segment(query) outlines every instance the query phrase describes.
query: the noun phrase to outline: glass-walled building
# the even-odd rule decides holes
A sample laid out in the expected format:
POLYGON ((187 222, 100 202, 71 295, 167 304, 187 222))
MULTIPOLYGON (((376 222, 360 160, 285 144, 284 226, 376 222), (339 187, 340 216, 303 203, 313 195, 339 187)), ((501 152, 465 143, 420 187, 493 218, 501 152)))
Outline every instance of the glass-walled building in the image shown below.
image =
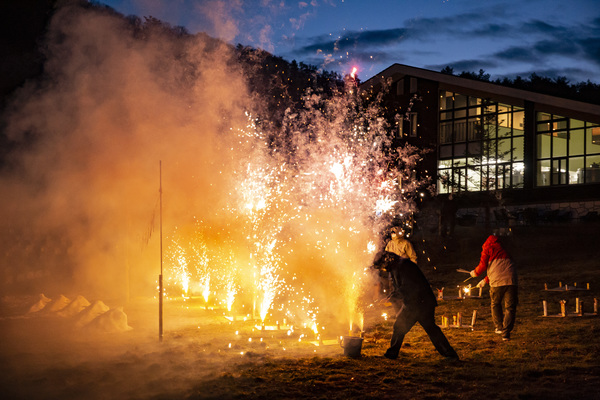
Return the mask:
POLYGON ((429 150, 423 161, 423 171, 433 178, 436 192, 442 199, 452 193, 463 193, 474 202, 483 201, 485 193, 492 191, 502 199, 503 206, 540 208, 543 203, 550 208, 560 208, 586 202, 585 209, 595 209, 600 215, 600 105, 592 104, 503 86, 398 64, 394 65, 363 83, 360 88, 366 94, 379 92, 385 85, 391 89, 384 96, 385 106, 391 123, 400 117, 398 146, 405 142, 429 150))
POLYGON ((524 111, 523 107, 500 103, 484 98, 446 91, 440 93, 439 116, 438 192, 443 193, 458 191, 481 191, 523 187, 524 167, 524 111))
MULTIPOLYGON (((523 107, 495 102, 484 98, 441 90, 439 108, 439 147, 437 175, 438 179, 438 194, 465 191, 481 191, 514 188, 523 188, 525 172, 524 158, 525 112, 523 107)), ((593 183, 600 183, 600 124, 545 112, 535 112, 535 156, 535 186, 566 185, 593 183)))
POLYGON ((571 185, 593 183, 600 183, 600 124, 556 114, 541 112, 536 112, 536 186, 571 185))

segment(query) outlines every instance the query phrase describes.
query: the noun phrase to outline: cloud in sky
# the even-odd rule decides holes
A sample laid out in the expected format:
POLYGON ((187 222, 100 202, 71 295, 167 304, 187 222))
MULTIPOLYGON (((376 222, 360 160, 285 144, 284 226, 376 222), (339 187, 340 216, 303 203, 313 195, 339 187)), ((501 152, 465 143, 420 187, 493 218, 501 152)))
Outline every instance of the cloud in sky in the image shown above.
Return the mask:
POLYGON ((313 39, 313 43, 302 47, 297 50, 298 54, 304 54, 309 55, 316 52, 329 52, 357 50, 368 50, 374 46, 391 45, 400 43, 405 37, 407 30, 403 29, 391 29, 387 30, 377 30, 362 32, 349 32, 335 40, 327 36, 320 36, 313 39))
MULTIPOLYGON (((218 8, 221 19, 235 24, 239 34, 230 42, 262 48, 286 59, 300 61, 345 74, 357 63, 360 77, 365 79, 383 70, 393 63, 402 63, 423 68, 448 65, 461 73, 463 67, 474 73, 484 68, 494 78, 500 77, 529 76, 532 72, 549 71, 556 76, 565 76, 572 82, 587 81, 600 82, 600 11, 595 0, 572 0, 567 6, 563 0, 504 0, 491 4, 460 0, 444 1, 400 2, 396 0, 382 0, 375 3, 338 1, 310 1, 288 2, 269 0, 237 0, 233 8, 218 8)), ((207 19, 207 13, 187 13, 177 20, 171 11, 166 22, 192 27, 191 32, 203 31, 212 34, 220 33, 212 25, 198 22, 207 19)), ((102 0, 120 12, 146 15, 141 0, 102 0)), ((183 0, 176 3, 184 10, 186 4, 202 4, 205 9, 224 3, 220 1, 183 0)), ((149 3, 161 3, 157 0, 149 3)))
POLYGON ((307 39, 306 44, 291 50, 290 56, 305 57, 316 63, 326 55, 334 59, 340 54, 343 66, 346 59, 356 60, 360 63, 373 63, 385 68, 384 63, 405 63, 426 68, 452 66, 456 72, 486 70, 494 76, 515 76, 523 73, 527 76, 534 72, 547 71, 552 77, 567 76, 573 81, 591 80, 600 81, 600 74, 593 68, 600 63, 600 39, 597 35, 597 19, 586 24, 567 26, 553 25, 537 19, 498 23, 488 21, 483 13, 468 13, 439 18, 426 18, 405 21, 398 28, 355 31, 347 31, 334 40, 329 36, 318 35, 307 39), (437 48, 431 41, 440 43, 437 48), (476 45, 469 50, 471 42, 476 45), (431 62, 432 58, 437 58, 436 62, 431 62))

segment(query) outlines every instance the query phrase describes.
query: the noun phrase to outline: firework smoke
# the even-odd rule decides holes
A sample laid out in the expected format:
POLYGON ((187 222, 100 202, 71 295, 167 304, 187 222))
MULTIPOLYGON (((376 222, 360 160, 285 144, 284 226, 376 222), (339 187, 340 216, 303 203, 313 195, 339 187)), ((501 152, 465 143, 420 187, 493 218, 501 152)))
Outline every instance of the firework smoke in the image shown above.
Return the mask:
POLYGON ((248 81, 231 47, 204 35, 179 35, 153 20, 135 23, 110 12, 69 5, 56 13, 47 35, 45 79, 20 89, 5 115, 7 135, 16 149, 2 173, 2 213, 10 232, 3 249, 10 263, 1 268, 11 290, 37 291, 42 280, 46 292, 68 291, 121 299, 153 293, 159 269, 158 226, 158 164, 163 163, 164 230, 167 241, 165 260, 168 296, 201 294, 207 303, 224 304, 229 311, 250 297, 262 321, 275 312, 316 326, 319 313, 331 313, 346 321, 355 318, 362 285, 369 279, 365 272, 379 243, 379 233, 393 217, 414 211, 412 196, 419 184, 411 175, 419 156, 414 148, 391 149, 392 134, 377 102, 364 103, 351 78, 334 95, 325 95, 317 90, 307 91, 301 107, 288 109, 280 121, 265 121, 265 100, 248 90, 248 81), (31 247, 42 253, 33 259, 31 247))

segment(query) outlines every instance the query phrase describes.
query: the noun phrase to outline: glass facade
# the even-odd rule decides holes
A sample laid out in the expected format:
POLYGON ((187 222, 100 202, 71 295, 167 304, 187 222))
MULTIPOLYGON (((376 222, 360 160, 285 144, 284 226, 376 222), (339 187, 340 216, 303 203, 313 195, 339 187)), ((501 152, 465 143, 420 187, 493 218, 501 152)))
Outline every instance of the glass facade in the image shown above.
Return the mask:
POLYGON ((522 187, 524 172, 524 108, 480 98, 444 91, 440 93, 440 117, 438 167, 438 193, 446 193, 464 191, 482 191, 522 187))
POLYGON ((536 115, 536 186, 566 185, 575 184, 600 183, 600 125, 554 114, 539 112, 536 115))

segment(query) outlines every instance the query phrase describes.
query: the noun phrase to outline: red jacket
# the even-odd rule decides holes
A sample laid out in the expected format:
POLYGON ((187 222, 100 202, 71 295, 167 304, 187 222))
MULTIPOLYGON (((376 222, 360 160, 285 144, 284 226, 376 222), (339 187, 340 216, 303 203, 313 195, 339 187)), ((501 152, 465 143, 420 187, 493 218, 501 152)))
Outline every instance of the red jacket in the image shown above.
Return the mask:
POLYGON ((517 285, 517 275, 515 266, 509 255, 499 242, 498 237, 494 235, 490 235, 484 243, 482 249, 481 258, 479 264, 475 269, 477 277, 487 270, 486 281, 493 287, 509 285, 517 285))

